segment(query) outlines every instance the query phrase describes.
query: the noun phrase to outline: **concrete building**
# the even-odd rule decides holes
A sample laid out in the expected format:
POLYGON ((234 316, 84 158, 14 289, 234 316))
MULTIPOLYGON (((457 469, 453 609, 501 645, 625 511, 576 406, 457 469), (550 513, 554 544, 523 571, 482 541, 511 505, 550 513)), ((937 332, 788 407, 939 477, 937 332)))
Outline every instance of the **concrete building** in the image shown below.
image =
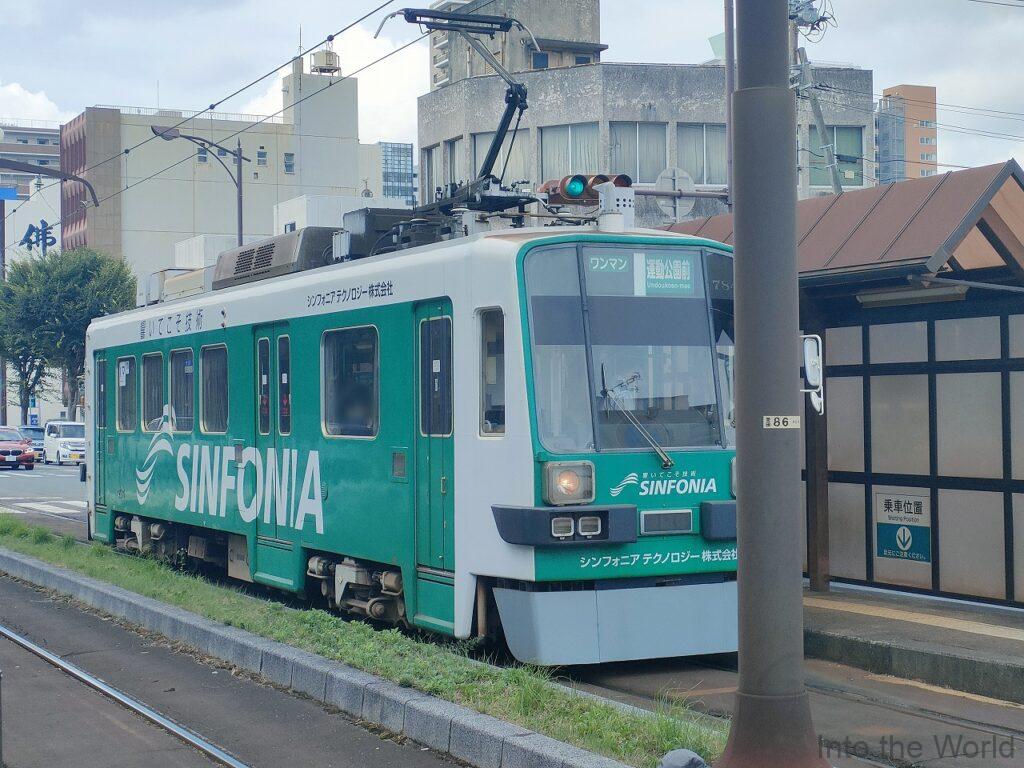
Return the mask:
MULTIPOLYGON (((59 124, 51 121, 24 119, 0 119, 0 158, 45 167, 60 168, 60 147, 59 124)), ((17 186, 19 199, 26 199, 32 190, 32 185, 38 177, 36 175, 8 169, 0 169, 0 186, 17 186)))
MULTIPOLYGON (((519 72, 584 65, 599 62, 601 52, 608 47, 600 43, 600 0, 560 0, 557 13, 552 13, 551 0, 441 0, 430 5, 431 9, 469 13, 479 10, 484 15, 513 17, 523 23, 533 34, 535 38, 519 30, 497 35, 487 42, 498 61, 511 72, 519 72)), ((431 76, 431 90, 454 84, 468 77, 493 74, 493 69, 474 52, 461 36, 435 30, 430 36, 431 76)))
POLYGON ((409 205, 417 205, 416 193, 415 174, 413 162, 414 154, 413 144, 390 142, 381 142, 382 193, 384 197, 405 199, 409 205))
MULTIPOLYGON (((725 114, 725 69, 719 62, 698 65, 602 63, 521 73, 529 92, 529 106, 514 142, 507 140, 496 171, 509 161, 503 182, 526 181, 531 186, 572 173, 628 173, 638 185, 651 185, 663 169, 680 166, 692 176, 698 188, 722 188, 727 182, 725 114)), ((418 99, 421 199, 430 200, 440 186, 473 178, 489 144, 504 105, 505 83, 496 76, 475 76, 435 89, 418 99)), ((834 94, 822 102, 826 123, 844 153, 856 158, 843 163, 843 186, 858 188, 874 184, 864 172, 865 158, 874 158, 874 128, 871 71, 847 66, 815 66, 815 80, 835 87, 834 94)), ((803 198, 832 192, 820 150, 808 103, 801 101, 799 116, 800 186, 803 198)), ((649 198, 637 201, 640 220, 647 225, 666 223, 656 205, 649 198)), ((721 204, 713 200, 697 200, 693 216, 720 213, 721 204)))
POLYGON ((877 104, 876 128, 878 183, 886 183, 935 175, 938 171, 938 159, 936 112, 936 90, 933 86, 899 85, 883 90, 883 97, 877 104))
POLYGON ((295 59, 292 72, 283 79, 281 115, 265 116, 106 106, 92 107, 61 128, 62 169, 89 178, 101 201, 100 207, 86 206, 82 185, 66 185, 61 202, 62 247, 88 246, 125 259, 139 277, 174 265, 174 244, 199 234, 236 235, 236 199, 234 183, 219 161, 224 161, 234 173, 231 157, 222 151, 201 149, 184 140, 164 141, 153 137, 151 126, 179 126, 180 131, 234 147, 239 139, 248 162, 243 170, 245 236, 265 237, 274 233, 274 205, 302 195, 360 195, 368 186, 375 195, 383 194, 379 147, 361 147, 358 138, 358 88, 356 78, 339 78, 337 68, 318 66, 316 72, 306 73, 302 59, 295 59))

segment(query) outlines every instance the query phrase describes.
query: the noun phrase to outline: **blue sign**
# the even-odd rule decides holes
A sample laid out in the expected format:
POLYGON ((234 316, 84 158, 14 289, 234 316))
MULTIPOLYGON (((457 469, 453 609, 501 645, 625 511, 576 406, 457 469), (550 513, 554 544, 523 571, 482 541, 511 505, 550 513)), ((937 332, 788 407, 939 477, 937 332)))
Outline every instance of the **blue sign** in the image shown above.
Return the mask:
POLYGON ((16 187, 0 186, 0 200, 18 200, 18 191, 16 187))
POLYGON ((29 426, 39 426, 39 414, 29 414, 29 426))
POLYGON ((884 493, 878 493, 875 497, 876 535, 877 556, 881 558, 899 559, 914 562, 931 563, 931 519, 929 498, 924 496, 884 493))

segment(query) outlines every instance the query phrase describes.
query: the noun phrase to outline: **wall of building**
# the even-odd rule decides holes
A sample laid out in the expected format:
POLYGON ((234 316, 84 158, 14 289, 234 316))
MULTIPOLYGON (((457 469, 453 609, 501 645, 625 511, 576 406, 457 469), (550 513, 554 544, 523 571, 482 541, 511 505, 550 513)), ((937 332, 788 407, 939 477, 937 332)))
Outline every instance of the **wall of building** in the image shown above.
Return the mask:
MULTIPOLYGON (((699 170, 685 150, 699 126, 706 147, 716 148, 704 161, 704 178, 694 179, 703 186, 720 187, 725 184, 724 159, 725 88, 723 67, 719 65, 602 64, 524 73, 520 76, 528 88, 530 108, 525 113, 516 141, 522 155, 515 155, 508 180, 528 179, 532 186, 569 172, 628 172, 638 184, 651 183, 659 170, 679 165, 695 173, 699 170), (554 169, 545 166, 545 129, 567 125, 581 126, 592 149, 573 153, 572 162, 554 169), (623 137, 629 135, 629 122, 652 124, 633 140, 640 149, 623 148, 623 137), (646 168, 632 157, 646 152, 646 168)), ((480 135, 494 131, 504 105, 505 83, 493 76, 471 78, 421 96, 418 103, 421 188, 421 200, 430 199, 435 187, 475 176, 483 151, 480 135)), ((871 71, 851 68, 816 68, 815 79, 842 89, 821 103, 827 125, 854 128, 860 131, 860 157, 874 158, 874 126, 871 71)), ((801 152, 800 182, 803 196, 831 192, 826 180, 813 173, 808 152, 801 152)), ((811 116, 809 104, 799 110, 798 137, 802 148, 809 149, 811 116)), ((640 214, 646 225, 661 223, 654 205, 645 200, 640 214)), ((715 201, 697 201, 694 216, 718 213, 715 201)), ((853 187, 873 184, 871 177, 860 172, 846 182, 853 187)), ((558 133, 548 130, 549 141, 558 133)), ((500 175, 503 157, 495 172, 500 175)))
POLYGON ((878 110, 879 154, 879 180, 892 181, 935 175, 938 171, 936 89, 930 86, 910 85, 899 85, 884 89, 878 110))

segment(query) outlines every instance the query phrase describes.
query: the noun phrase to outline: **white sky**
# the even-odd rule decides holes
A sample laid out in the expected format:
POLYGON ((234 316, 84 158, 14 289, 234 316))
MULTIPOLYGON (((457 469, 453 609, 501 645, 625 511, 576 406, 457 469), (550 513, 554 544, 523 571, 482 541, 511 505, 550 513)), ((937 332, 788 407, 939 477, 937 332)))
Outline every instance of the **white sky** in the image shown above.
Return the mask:
MULTIPOLYGON (((300 27, 307 46, 379 4, 380 0, 308 0, 289 4, 274 0, 178 0, 172 3, 117 0, 0 0, 4 31, 4 65, 0 73, 0 116, 64 120, 93 104, 156 106, 158 81, 161 107, 200 109, 287 59, 298 49, 300 27)), ((899 83, 933 84, 938 88, 939 102, 1017 112, 1012 116, 998 117, 939 111, 940 161, 971 166, 1024 155, 1024 68, 1020 41, 1024 39, 1024 9, 957 0, 832 0, 840 26, 808 49, 812 60, 848 62, 874 71, 874 91, 899 83), (944 124, 1019 136, 1010 140, 965 134, 942 128, 944 124)), ((609 47, 604 60, 696 63, 712 57, 707 39, 722 30, 721 0, 603 0, 602 37, 609 47)), ((415 140, 416 97, 427 90, 427 49, 422 42, 359 75, 361 140, 415 140)), ((373 40, 380 15, 336 40, 344 72, 351 72, 416 36, 416 31, 396 18, 373 40)), ((272 112, 280 107, 279 80, 273 76, 219 108, 226 111, 272 112)), ((390 5, 388 11, 404 6, 407 0, 390 5)))

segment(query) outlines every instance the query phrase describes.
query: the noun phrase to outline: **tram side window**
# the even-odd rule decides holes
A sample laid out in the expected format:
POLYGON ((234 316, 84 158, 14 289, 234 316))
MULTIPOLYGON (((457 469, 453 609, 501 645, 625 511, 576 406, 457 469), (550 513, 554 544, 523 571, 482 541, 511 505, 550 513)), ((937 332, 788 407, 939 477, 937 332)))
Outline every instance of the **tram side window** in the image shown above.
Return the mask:
POLYGON ((97 360, 95 368, 95 412, 96 428, 101 429, 106 428, 106 415, 107 411, 106 394, 106 360, 97 360))
POLYGON ((291 408, 290 385, 290 338, 282 335, 278 338, 279 414, 279 433, 287 436, 291 431, 291 408))
POLYGON ((133 432, 137 424, 137 399, 136 362, 134 357, 118 359, 117 415, 117 427, 119 431, 133 432))
POLYGON ((170 360, 170 404, 174 431, 189 432, 193 431, 194 415, 194 358, 192 349, 171 351, 170 360))
POLYGON ((327 332, 323 336, 322 347, 323 402, 322 409, 324 430, 327 435, 360 437, 372 437, 377 434, 378 424, 378 335, 375 327, 361 327, 327 332))
POLYGON ((482 435, 499 435, 505 433, 505 382, 504 359, 504 319, 501 309, 489 309, 480 312, 481 326, 481 398, 480 429, 482 435))
POLYGON ((143 355, 142 361, 142 373, 143 377, 142 396, 142 423, 144 431, 152 432, 159 431, 163 413, 164 394, 163 357, 161 353, 143 355))
POLYGON ((201 381, 201 426, 203 431, 209 433, 223 433, 227 431, 228 417, 228 352, 224 345, 209 347, 204 347, 201 351, 200 363, 201 381))
POLYGON ((452 352, 452 325, 450 317, 441 317, 423 321, 420 326, 420 430, 423 435, 447 436, 453 432, 452 352))
POLYGON ((270 431, 270 381, 269 377, 270 355, 269 338, 259 338, 257 345, 257 379, 258 417, 258 430, 261 435, 267 435, 270 431))

